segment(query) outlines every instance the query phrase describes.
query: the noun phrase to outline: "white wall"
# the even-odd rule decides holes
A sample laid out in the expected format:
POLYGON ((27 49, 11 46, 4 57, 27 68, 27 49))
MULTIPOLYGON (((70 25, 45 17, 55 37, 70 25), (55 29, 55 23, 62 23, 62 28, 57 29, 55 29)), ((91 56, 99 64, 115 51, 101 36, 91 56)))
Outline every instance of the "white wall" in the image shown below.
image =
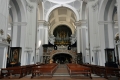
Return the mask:
POLYGON ((2 29, 3 31, 3 35, 0 34, 0 68, 5 68, 6 67, 6 63, 7 57, 6 58, 7 52, 8 43, 7 42, 3 42, 2 40, 3 38, 6 39, 7 33, 7 29, 8 15, 8 6, 9 0, 0 0, 0 31, 2 29))
POLYGON ((26 35, 25 41, 26 39, 24 46, 25 44, 25 51, 24 49, 25 54, 23 54, 22 58, 24 58, 23 62, 22 60, 24 66, 25 64, 33 64, 35 59, 35 51, 36 45, 35 47, 36 37, 36 33, 37 19, 37 14, 36 16, 37 12, 37 3, 35 2, 31 2, 28 0, 27 1, 27 8, 26 6, 27 13, 26 11, 27 15, 27 22, 26 33, 25 37, 26 35), (28 56, 29 53, 30 58, 29 58, 27 58, 26 60, 27 55, 28 56), (31 62, 27 63, 28 61, 28 59, 30 60, 30 61, 31 62))

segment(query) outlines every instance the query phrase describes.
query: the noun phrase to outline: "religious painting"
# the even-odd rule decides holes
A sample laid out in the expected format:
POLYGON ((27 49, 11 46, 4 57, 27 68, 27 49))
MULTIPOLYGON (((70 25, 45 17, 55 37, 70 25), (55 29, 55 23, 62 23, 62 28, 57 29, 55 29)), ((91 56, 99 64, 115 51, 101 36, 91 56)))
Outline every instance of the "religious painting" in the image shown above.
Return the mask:
POLYGON ((13 65, 20 65, 21 59, 21 47, 11 47, 10 50, 10 64, 13 65))
POLYGON ((115 62, 115 56, 114 49, 107 48, 106 50, 105 48, 105 54, 106 62, 115 62))

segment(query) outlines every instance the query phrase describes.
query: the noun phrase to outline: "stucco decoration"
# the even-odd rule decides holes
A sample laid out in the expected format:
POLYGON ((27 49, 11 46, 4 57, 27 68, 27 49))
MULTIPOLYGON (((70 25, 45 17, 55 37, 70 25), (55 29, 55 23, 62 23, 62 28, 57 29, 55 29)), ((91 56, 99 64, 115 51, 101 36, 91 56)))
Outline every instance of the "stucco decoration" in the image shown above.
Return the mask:
POLYGON ((76 0, 48 0, 48 1, 59 4, 71 3, 72 2, 76 0))

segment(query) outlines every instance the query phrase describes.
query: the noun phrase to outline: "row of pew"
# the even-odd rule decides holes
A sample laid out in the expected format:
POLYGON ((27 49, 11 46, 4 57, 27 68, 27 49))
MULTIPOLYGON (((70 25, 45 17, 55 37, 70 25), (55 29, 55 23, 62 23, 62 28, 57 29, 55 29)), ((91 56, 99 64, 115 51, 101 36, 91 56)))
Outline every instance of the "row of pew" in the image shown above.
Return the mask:
POLYGON ((110 77, 118 77, 119 79, 120 75, 120 69, 118 68, 108 67, 95 65, 89 64, 81 64, 84 66, 91 68, 91 72, 94 74, 99 75, 97 76, 103 77, 107 79, 110 77))
POLYGON ((48 64, 40 66, 36 66, 32 68, 32 74, 31 78, 36 77, 34 76, 42 74, 44 77, 44 74, 50 75, 50 77, 52 77, 58 66, 58 64, 54 63, 50 63, 52 64, 48 64))
POLYGON ((91 73, 91 68, 81 65, 73 63, 69 63, 68 65, 67 63, 67 68, 69 73, 72 78, 74 74, 75 75, 78 75, 83 74, 81 75, 89 76, 92 80, 91 73))
POLYGON ((52 74, 54 73, 56 69, 58 64, 54 63, 50 63, 52 64, 35 64, 20 66, 16 67, 2 68, 1 69, 1 78, 8 77, 8 78, 12 78, 13 75, 18 75, 19 73, 19 78, 21 78, 27 75, 32 74, 31 78, 35 77, 37 73, 38 74, 42 74, 49 73, 50 75, 54 75, 52 74))

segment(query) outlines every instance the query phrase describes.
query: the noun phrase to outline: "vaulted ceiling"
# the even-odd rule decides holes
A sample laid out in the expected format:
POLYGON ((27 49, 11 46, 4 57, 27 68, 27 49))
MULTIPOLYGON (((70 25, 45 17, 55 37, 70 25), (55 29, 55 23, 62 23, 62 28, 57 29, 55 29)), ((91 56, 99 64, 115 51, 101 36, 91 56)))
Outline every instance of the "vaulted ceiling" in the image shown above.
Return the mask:
POLYGON ((69 9, 64 7, 60 7, 60 8, 55 9, 51 14, 49 18, 49 21, 52 27, 55 23, 56 22, 65 22, 63 21, 67 22, 71 22, 69 23, 73 24, 71 23, 75 22, 76 18, 73 12, 69 9))
POLYGON ((49 17, 50 28, 53 29, 52 32, 57 26, 62 25, 66 25, 70 27, 71 31, 74 29, 75 29, 74 23, 76 20, 76 16, 73 11, 68 8, 64 7, 60 7, 58 8, 57 8, 51 12, 50 16, 49 17))

